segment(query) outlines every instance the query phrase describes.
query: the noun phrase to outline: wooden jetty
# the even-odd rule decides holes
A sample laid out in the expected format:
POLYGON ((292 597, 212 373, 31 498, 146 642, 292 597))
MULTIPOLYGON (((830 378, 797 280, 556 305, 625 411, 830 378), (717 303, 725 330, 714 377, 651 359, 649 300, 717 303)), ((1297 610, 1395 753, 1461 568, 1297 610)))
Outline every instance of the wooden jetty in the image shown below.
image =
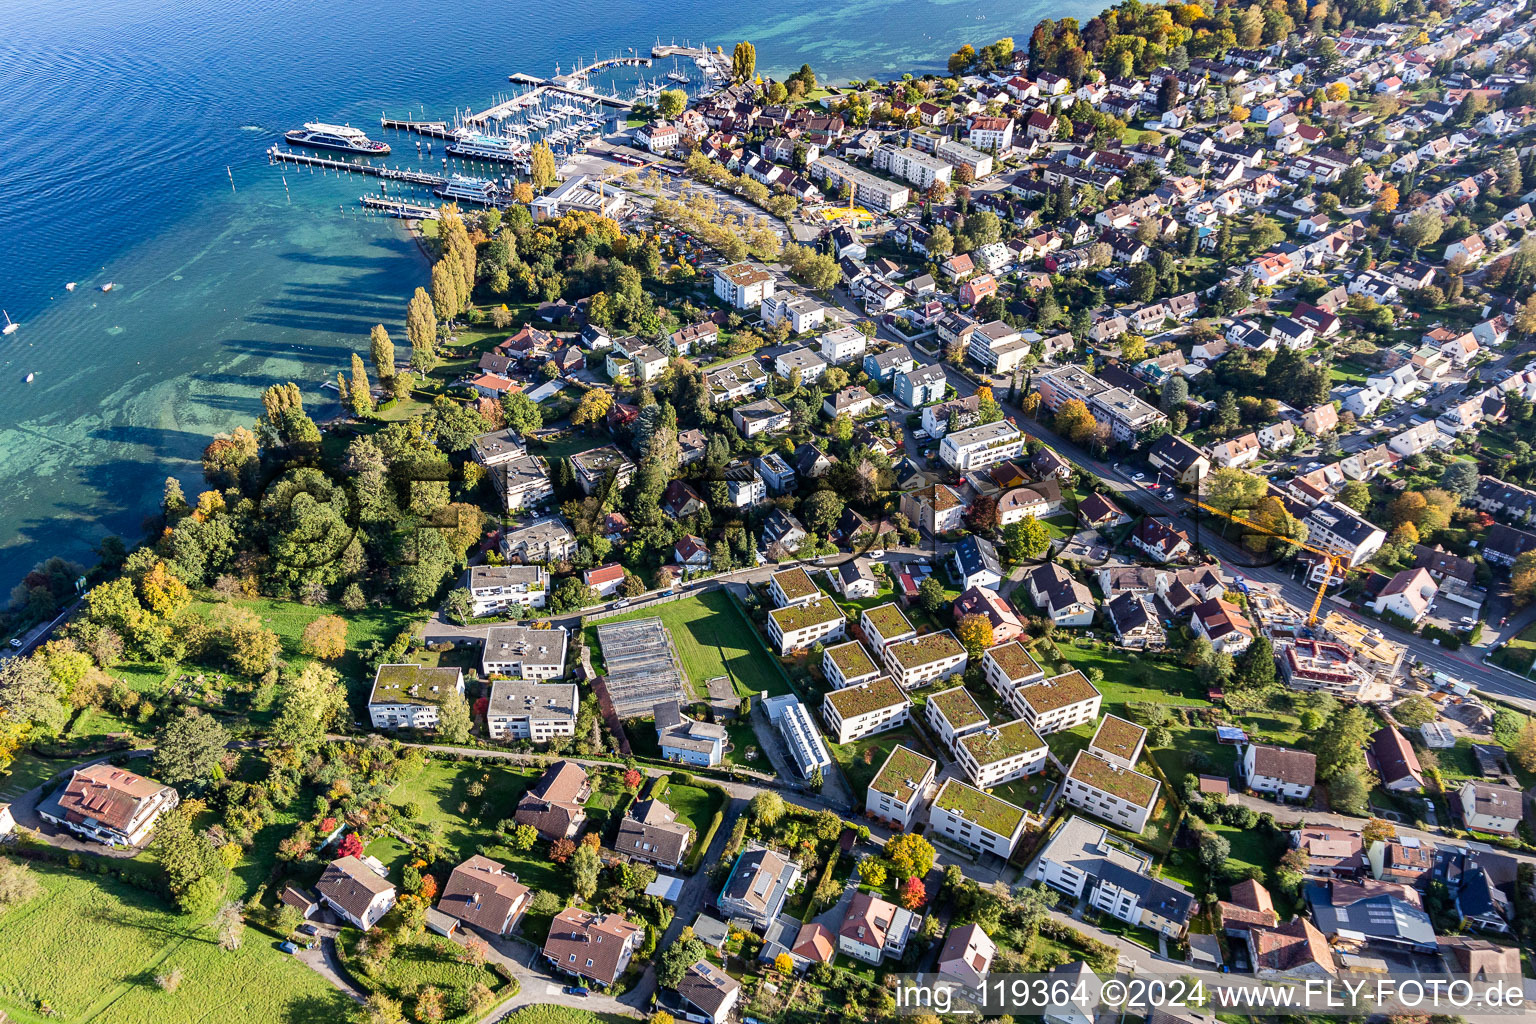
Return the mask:
POLYGON ((440 219, 440 211, 437 207, 398 199, 387 196, 369 195, 360 196, 360 203, 366 208, 404 219, 440 219))
POLYGON ((435 188, 441 187, 447 183, 447 178, 441 175, 417 170, 388 167, 384 165, 365 162, 354 162, 334 159, 280 149, 274 146, 268 152, 270 160, 374 176, 382 179, 435 188))

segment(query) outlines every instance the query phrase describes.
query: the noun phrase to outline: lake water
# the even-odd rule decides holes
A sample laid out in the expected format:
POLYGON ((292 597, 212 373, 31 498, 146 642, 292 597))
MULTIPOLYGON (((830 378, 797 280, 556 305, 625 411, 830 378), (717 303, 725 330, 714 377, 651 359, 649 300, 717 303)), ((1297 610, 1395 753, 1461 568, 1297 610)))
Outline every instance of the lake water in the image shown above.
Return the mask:
MULTIPOLYGON (((760 70, 782 73, 808 60, 824 82, 938 69, 953 49, 1010 34, 1022 44, 1039 17, 1091 14, 1091 4, 1006 0, 785 0, 758 11, 720 0, 679 0, 664 5, 603 0, 506 4, 396 0, 304 2, 0 0, 0 303, 23 327, 0 341, 0 581, 7 587, 39 560, 55 553, 90 561, 90 548, 109 533, 135 538, 171 474, 196 494, 199 453, 213 433, 254 419, 261 389, 274 382, 297 381, 323 410, 322 383, 366 345, 369 326, 383 321, 402 342, 404 301, 425 276, 420 256, 397 222, 360 215, 355 200, 378 183, 268 166, 264 151, 305 120, 351 122, 379 137, 379 113, 441 117, 489 105, 514 70, 544 75, 574 62, 663 41, 755 42, 760 70)), ((415 137, 389 134, 398 163, 415 137)))

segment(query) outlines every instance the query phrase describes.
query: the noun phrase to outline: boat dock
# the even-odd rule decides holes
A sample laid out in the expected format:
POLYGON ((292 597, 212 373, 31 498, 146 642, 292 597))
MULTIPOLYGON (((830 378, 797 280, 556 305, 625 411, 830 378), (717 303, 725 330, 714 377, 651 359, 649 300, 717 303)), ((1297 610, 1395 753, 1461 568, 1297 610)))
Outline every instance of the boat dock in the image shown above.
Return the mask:
POLYGON ((366 208, 384 213, 390 216, 406 219, 439 219, 441 211, 436 207, 383 196, 369 194, 360 197, 359 202, 366 208))
POLYGON ((398 119, 381 116, 381 128, 406 131, 441 139, 452 139, 456 137, 446 122, 442 121, 418 121, 407 119, 398 119))
POLYGON ((370 175, 382 179, 435 188, 445 185, 448 181, 444 176, 423 171, 389 167, 379 164, 334 159, 280 149, 275 146, 268 150, 269 158, 276 162, 285 162, 351 173, 370 175))

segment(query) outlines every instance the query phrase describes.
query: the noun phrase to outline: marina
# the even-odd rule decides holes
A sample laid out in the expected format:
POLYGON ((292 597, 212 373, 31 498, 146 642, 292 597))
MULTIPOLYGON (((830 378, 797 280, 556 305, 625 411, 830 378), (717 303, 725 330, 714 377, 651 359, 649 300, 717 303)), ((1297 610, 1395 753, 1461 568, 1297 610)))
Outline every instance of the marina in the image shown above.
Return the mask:
MULTIPOLYGON (((416 116, 393 117, 386 111, 380 113, 380 129, 416 135, 416 167, 306 153, 276 146, 268 148, 269 162, 375 177, 385 183, 378 194, 362 195, 358 201, 364 211, 405 219, 432 219, 438 216, 435 206, 427 199, 391 196, 389 182, 429 190, 437 199, 500 209, 512 205, 514 177, 531 175, 533 147, 546 144, 559 161, 581 152, 613 125, 616 115, 656 101, 665 89, 682 88, 695 95, 709 94, 730 78, 730 58, 705 46, 662 44, 659 39, 648 55, 632 48, 605 58, 579 59, 569 72, 557 65, 549 78, 518 71, 508 75, 514 94, 497 93, 485 108, 456 107, 449 117, 433 118, 424 106, 416 116), (434 153, 434 142, 442 142, 441 155, 434 153), (627 68, 652 72, 628 75, 627 68)), ((390 153, 389 143, 375 141, 350 126, 313 122, 286 134, 289 143, 362 155, 390 153)))

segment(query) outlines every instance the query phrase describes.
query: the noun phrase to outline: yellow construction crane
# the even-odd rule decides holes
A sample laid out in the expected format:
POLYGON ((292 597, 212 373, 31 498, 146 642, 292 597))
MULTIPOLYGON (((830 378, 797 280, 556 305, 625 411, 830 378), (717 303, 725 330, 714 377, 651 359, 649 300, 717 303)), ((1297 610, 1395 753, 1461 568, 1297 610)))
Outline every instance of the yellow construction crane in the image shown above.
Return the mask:
POLYGON ((1336 577, 1342 580, 1349 566, 1352 553, 1339 549, 1311 544, 1281 535, 1244 517, 1233 514, 1196 500, 1193 505, 1259 533, 1278 539, 1323 558, 1326 569, 1309 612, 1306 625, 1311 626, 1317 622, 1320 605, 1328 586, 1336 577))

